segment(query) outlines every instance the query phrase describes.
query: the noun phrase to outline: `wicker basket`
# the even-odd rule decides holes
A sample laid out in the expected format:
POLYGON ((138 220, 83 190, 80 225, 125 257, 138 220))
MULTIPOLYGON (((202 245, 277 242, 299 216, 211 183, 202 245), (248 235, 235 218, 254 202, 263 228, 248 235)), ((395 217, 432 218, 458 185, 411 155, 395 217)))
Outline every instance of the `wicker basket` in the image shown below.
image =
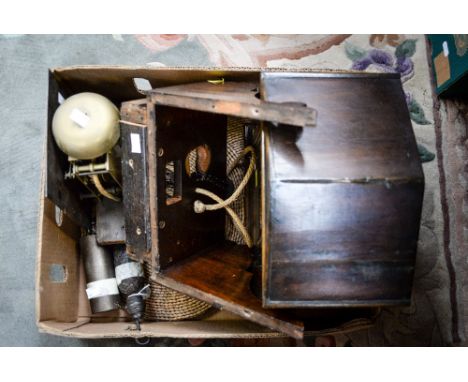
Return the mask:
POLYGON ((145 270, 145 275, 150 282, 151 291, 151 295, 146 301, 145 319, 151 321, 173 321, 191 319, 198 317, 207 312, 212 307, 207 303, 193 298, 166 287, 154 281, 149 277, 151 273, 151 264, 145 262, 144 266, 145 270))

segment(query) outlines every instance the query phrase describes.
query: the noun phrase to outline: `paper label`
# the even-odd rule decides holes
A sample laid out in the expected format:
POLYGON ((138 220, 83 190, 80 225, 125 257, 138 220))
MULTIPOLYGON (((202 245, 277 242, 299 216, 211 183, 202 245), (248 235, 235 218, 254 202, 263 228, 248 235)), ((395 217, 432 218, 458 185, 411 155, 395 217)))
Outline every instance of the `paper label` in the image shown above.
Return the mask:
POLYGON ((90 119, 90 117, 80 110, 75 108, 70 114, 70 119, 82 128, 86 128, 88 126, 90 119))
POLYGON ((446 58, 449 54, 449 50, 447 41, 444 41, 442 44, 443 52, 446 58))
POLYGON ((118 287, 117 283, 116 278, 110 278, 108 279, 99 280, 89 283, 88 282, 86 292, 89 300, 90 299, 111 295, 118 295, 119 293, 118 287))
POLYGON ((134 153, 141 153, 141 145, 140 134, 136 133, 132 133, 130 134, 131 144, 131 152, 134 153))
POLYGON ((117 285, 120 285, 122 281, 128 278, 135 277, 144 277, 144 275, 142 267, 140 263, 136 262, 129 262, 127 263, 121 264, 115 268, 116 277, 117 283, 117 285))

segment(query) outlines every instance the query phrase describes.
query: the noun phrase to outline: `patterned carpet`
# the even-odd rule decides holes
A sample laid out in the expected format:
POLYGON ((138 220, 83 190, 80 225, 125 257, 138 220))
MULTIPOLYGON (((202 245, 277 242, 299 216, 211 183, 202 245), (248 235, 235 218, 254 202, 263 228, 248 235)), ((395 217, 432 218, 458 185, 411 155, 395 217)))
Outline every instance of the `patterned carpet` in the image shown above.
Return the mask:
MULTIPOLYGON (((32 279, 22 286, 10 275, 0 281, 0 288, 5 295, 13 290, 24 306, 11 306, 11 310, 0 310, 0 318, 13 330, 23 319, 28 330, 18 341, 5 334, 0 337, 1 344, 43 345, 48 344, 75 345, 96 345, 96 342, 62 340, 58 342, 43 335, 38 336, 32 323, 33 270, 30 264, 34 262, 38 202, 35 198, 39 182, 39 149, 42 145, 42 129, 45 116, 45 100, 37 98, 46 95, 46 71, 47 67, 81 64, 114 64, 164 66, 184 66, 279 67, 325 69, 351 69, 364 71, 400 73, 415 133, 423 161, 426 184, 412 306, 405 308, 385 309, 372 329, 335 337, 338 345, 359 346, 412 346, 447 345, 464 341, 463 277, 468 271, 468 267, 459 243, 451 242, 446 223, 450 221, 458 235, 453 240, 464 234, 462 216, 450 216, 451 211, 457 211, 456 200, 449 197, 454 193, 463 199, 466 188, 446 188, 445 182, 459 184, 454 177, 465 157, 453 158, 452 143, 461 144, 457 136, 445 137, 444 122, 466 127, 466 121, 459 114, 451 115, 445 104, 437 103, 434 115, 431 75, 428 64, 426 42, 423 35, 140 35, 36 36, 11 35, 0 37, 1 67, 0 78, 3 84, 0 103, 7 112, 17 106, 5 96, 12 93, 19 98, 34 80, 36 92, 25 96, 34 106, 26 106, 22 116, 3 120, 6 132, 1 141, 0 164, 0 179, 13 179, 8 184, 4 182, 0 188, 1 199, 10 199, 20 190, 26 190, 26 200, 13 201, 0 211, 0 239, 2 243, 1 258, 5 259, 13 250, 22 250, 24 254, 20 262, 4 264, 6 274, 14 275, 22 261, 32 279), (28 141, 19 148, 13 148, 9 143, 20 137, 22 128, 24 134, 29 134, 28 141), (25 236, 25 242, 18 244, 13 240, 19 230, 25 236), (22 168, 16 168, 20 153, 24 154, 22 168), (12 316, 21 316, 20 322, 12 322, 12 316), (14 124, 20 129, 14 132, 10 129, 14 124), (28 175, 24 177, 17 176, 18 172, 28 175)), ((206 345, 229 344, 215 340, 206 345)), ((116 345, 118 340, 99 344, 116 345)))

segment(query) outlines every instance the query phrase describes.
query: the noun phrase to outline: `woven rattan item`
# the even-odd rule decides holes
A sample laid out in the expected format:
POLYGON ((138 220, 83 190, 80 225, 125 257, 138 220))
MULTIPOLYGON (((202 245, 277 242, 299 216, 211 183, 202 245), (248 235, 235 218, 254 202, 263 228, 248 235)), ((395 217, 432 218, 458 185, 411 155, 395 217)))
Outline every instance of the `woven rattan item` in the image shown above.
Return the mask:
MULTIPOLYGON (((191 319, 199 317, 208 311, 212 307, 209 304, 166 287, 154 281, 150 278, 152 268, 150 263, 145 262, 145 275, 150 282, 151 294, 146 303, 145 319, 151 321, 173 321, 191 319)), ((244 126, 245 120, 234 118, 228 118, 227 139, 227 169, 231 166, 244 148, 244 126)), ((227 218, 226 225, 226 239, 239 243, 243 243, 242 237, 234 227, 229 218, 227 218)), ((238 198, 231 206, 244 223, 244 193, 238 198)), ((232 171, 229 176, 235 187, 237 187, 243 177, 244 173, 243 169, 239 167, 232 171)), ((189 165, 193 172, 196 166, 196 152, 189 153, 189 165)), ((169 167, 165 171, 172 171, 169 167)))
POLYGON ((151 321, 171 321, 191 319, 198 317, 207 312, 211 307, 210 305, 202 301, 193 298, 161 285, 150 279, 151 267, 150 263, 145 262, 145 275, 150 282, 151 291, 151 295, 146 301, 145 319, 151 321))
MULTIPOLYGON (((229 170, 245 147, 244 138, 244 129, 246 121, 245 119, 229 117, 227 127, 227 167, 229 170)), ((238 230, 235 227, 230 217, 226 216, 225 238, 238 244, 244 244, 242 236, 238 230)), ((245 223, 245 194, 243 190, 238 199, 233 202, 230 206, 239 217, 244 225, 245 223)), ((245 169, 241 166, 236 166, 228 176, 233 183, 235 189, 240 185, 245 173, 245 169)))

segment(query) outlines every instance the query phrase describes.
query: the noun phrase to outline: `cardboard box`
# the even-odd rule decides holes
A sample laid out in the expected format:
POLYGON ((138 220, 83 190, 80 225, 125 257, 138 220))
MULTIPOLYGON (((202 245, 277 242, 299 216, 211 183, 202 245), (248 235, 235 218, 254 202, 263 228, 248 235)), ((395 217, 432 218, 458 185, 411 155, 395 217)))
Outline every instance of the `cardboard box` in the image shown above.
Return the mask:
MULTIPOLYGON (((91 313, 85 291, 86 285, 83 266, 77 246, 80 234, 80 228, 76 222, 79 217, 79 212, 72 210, 64 214, 60 226, 56 223, 58 210, 53 202, 47 197, 53 194, 59 205, 67 197, 65 190, 52 190, 50 186, 53 179, 46 179, 48 159, 51 154, 52 137, 50 133, 52 118, 58 103, 59 97, 67 97, 80 92, 89 91, 104 95, 118 105, 122 102, 143 97, 136 88, 134 82, 135 77, 147 79, 153 87, 159 87, 221 78, 246 81, 259 80, 260 70, 243 68, 226 70, 210 69, 201 69, 129 67, 80 66, 50 70, 47 138, 45 139, 39 214, 39 224, 37 250, 36 305, 37 325, 41 332, 57 335, 82 338, 153 337, 198 338, 255 338, 278 337, 285 336, 226 312, 220 311, 204 319, 172 322, 143 322, 141 331, 131 330, 132 326, 124 311, 119 311, 95 315, 91 313)), ((378 309, 365 309, 361 310, 350 310, 343 314, 316 318, 305 334, 313 335, 341 333, 365 328, 371 326, 378 314, 378 309)))

